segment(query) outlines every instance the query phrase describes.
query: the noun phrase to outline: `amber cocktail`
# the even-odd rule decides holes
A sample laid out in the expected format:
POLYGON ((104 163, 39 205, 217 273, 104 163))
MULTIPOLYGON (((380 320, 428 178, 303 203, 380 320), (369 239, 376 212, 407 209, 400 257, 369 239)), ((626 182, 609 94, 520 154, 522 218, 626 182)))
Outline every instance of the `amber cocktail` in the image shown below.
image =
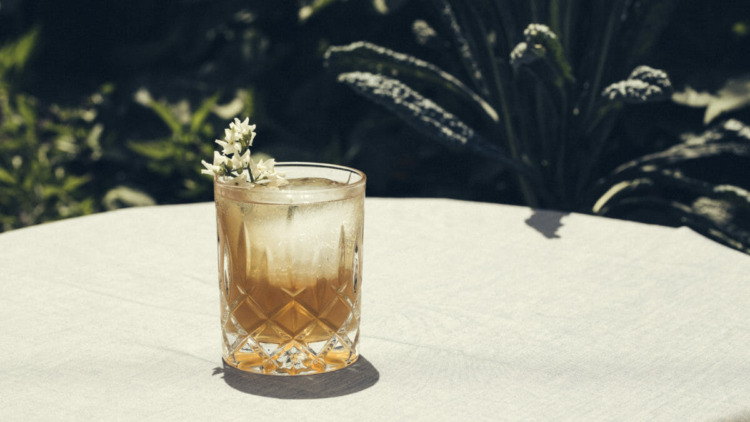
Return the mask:
POLYGON ((242 370, 264 374, 293 375, 333 371, 351 364, 358 358, 362 263, 363 219, 365 175, 357 170, 340 166, 312 163, 276 163, 276 169, 285 175, 290 184, 279 187, 239 187, 215 180, 217 220, 223 358, 230 365, 242 370))

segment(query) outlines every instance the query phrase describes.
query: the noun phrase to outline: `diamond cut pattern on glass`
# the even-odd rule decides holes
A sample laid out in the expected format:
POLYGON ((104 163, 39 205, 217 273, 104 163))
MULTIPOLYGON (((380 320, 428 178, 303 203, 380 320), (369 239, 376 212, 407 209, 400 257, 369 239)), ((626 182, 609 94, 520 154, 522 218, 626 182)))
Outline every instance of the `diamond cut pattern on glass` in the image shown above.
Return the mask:
MULTIPOLYGON (((339 270, 331 278, 321 275, 312 275, 300 280, 291 278, 276 286, 269 272, 270 251, 266 250, 255 250, 246 239, 252 237, 245 227, 223 227, 218 229, 240 229, 233 235, 241 245, 239 252, 231 250, 232 240, 221 242, 226 238, 220 231, 219 253, 220 283, 224 358, 231 365, 254 372, 292 375, 310 372, 324 372, 343 367, 355 361, 358 355, 360 304, 359 277, 359 239, 347 243, 345 229, 341 228, 337 254, 339 270), (247 257, 244 261, 236 258, 238 252, 247 257)), ((323 259, 320 254, 315 254, 317 259, 323 259)))

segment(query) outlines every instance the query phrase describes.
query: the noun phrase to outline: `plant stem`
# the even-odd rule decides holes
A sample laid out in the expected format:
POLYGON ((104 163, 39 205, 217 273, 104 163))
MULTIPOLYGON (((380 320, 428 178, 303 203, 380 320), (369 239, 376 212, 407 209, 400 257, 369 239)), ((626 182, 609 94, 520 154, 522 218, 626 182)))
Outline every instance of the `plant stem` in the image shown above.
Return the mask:
POLYGON ((594 166, 601 157, 602 153, 616 122, 616 117, 619 115, 618 110, 614 110, 601 119, 598 119, 596 126, 591 129, 595 133, 597 128, 601 128, 598 134, 594 133, 594 139, 593 150, 589 158, 581 169, 576 186, 576 197, 581 198, 593 171, 594 166))
POLYGON ((562 23, 563 29, 562 39, 563 45, 563 49, 567 57, 573 57, 570 50, 570 45, 571 31, 573 16, 573 6, 574 0, 566 0, 565 9, 565 16, 562 23))
POLYGON ((617 22, 618 18, 621 14, 621 9, 625 2, 620 0, 613 7, 609 17, 600 52, 592 84, 590 88, 588 106, 587 104, 584 120, 584 122, 589 121, 598 97, 605 67, 612 39, 618 26, 617 22))
POLYGON ((539 18, 538 7, 536 0, 530 0, 531 15, 532 21, 532 22, 537 23, 539 22, 539 18))
MULTIPOLYGON (((528 166, 528 163, 524 160, 518 144, 513 126, 512 118, 509 112, 509 105, 498 65, 498 58, 493 54, 492 47, 489 43, 486 31, 479 16, 473 6, 469 3, 469 9, 477 22, 483 41, 483 45, 489 58, 494 84, 497 91, 499 106, 502 116, 503 126, 511 158, 528 166)), ((538 199, 532 189, 528 179, 523 175, 519 173, 515 173, 520 190, 526 204, 533 208, 539 207, 538 199)))

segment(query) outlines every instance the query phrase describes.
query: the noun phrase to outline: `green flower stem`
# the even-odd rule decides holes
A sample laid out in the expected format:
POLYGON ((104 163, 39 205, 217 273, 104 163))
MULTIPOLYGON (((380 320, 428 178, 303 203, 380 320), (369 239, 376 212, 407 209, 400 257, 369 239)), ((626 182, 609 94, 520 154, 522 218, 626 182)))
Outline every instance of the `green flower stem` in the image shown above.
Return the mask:
MULTIPOLYGON (((502 84, 499 84, 497 88, 503 117, 504 127, 510 153, 512 158, 521 161, 519 150, 515 136, 512 119, 508 111, 508 104, 502 84)), ((523 175, 516 173, 517 181, 521 190, 522 195, 527 205, 533 208, 537 208, 539 204, 538 200, 532 189, 528 180, 523 175)))
POLYGON ((619 0, 613 7, 609 17, 601 49, 589 95, 589 100, 586 110, 584 122, 589 120, 600 94, 603 75, 609 52, 612 39, 619 25, 617 23, 622 12, 622 8, 626 1, 619 0))
MULTIPOLYGON (((559 36, 563 35, 561 25, 560 0, 550 0, 549 11, 549 24, 550 28, 553 32, 559 36)), ((569 52, 565 51, 566 55, 569 52)))
MULTIPOLYGON (((535 81, 537 101, 536 119, 533 119, 526 124, 532 127, 540 126, 541 130, 538 137, 543 157, 549 160, 550 165, 549 180, 549 190, 541 191, 545 199, 553 201, 550 192, 554 192, 560 200, 564 200, 567 190, 565 174, 567 155, 566 157, 568 139, 567 135, 568 102, 567 85, 561 76, 559 68, 547 60, 543 60, 544 67, 550 74, 555 76, 555 83, 550 83, 551 78, 547 75, 546 77, 539 74, 530 67, 523 68, 535 81), (547 138, 549 132, 546 123, 549 119, 549 113, 555 113, 560 120, 560 129, 554 132, 555 137, 547 138), (542 107, 542 93, 546 93, 554 109, 548 111, 542 107), (556 153, 557 161, 553 157, 554 145, 560 145, 556 153)), ((527 137, 523 139, 531 139, 527 137)))
MULTIPOLYGON (((522 154, 519 150, 519 146, 517 142, 512 119, 509 112, 508 102, 499 69, 498 64, 498 59, 493 53, 492 47, 489 43, 489 38, 485 28, 474 7, 469 2, 469 9, 471 13, 475 15, 475 21, 479 23, 478 27, 482 37, 484 47, 490 60, 493 81, 496 89, 501 112, 502 116, 503 126, 511 158, 524 164, 531 164, 522 159, 522 154)), ((529 181, 524 175, 515 172, 515 176, 525 202, 529 206, 535 208, 539 206, 538 198, 533 190, 529 181)))
POLYGON ((516 41, 513 37, 517 35, 516 31, 517 31, 512 17, 507 17, 511 14, 499 3, 503 0, 497 0, 492 2, 493 9, 503 29, 504 29, 507 51, 504 52, 506 56, 513 50, 516 41))
POLYGON ((597 131, 597 128, 600 128, 597 135, 593 136, 593 149, 588 160, 585 160, 585 163, 581 168, 576 186, 576 198, 581 197, 593 171, 594 166, 598 161, 602 154, 611 134, 619 114, 619 108, 608 112, 602 113, 605 114, 596 120, 596 125, 592 127, 592 131, 597 131))
POLYGON ((572 57, 570 49, 570 40, 572 31, 571 31, 573 16, 573 6, 574 0, 567 0, 565 7, 565 15, 562 23, 563 27, 562 32, 562 37, 563 49, 567 57, 572 57))
POLYGON ((530 0, 530 9, 532 18, 532 22, 538 22, 540 21, 539 16, 539 8, 537 4, 536 0, 530 0))

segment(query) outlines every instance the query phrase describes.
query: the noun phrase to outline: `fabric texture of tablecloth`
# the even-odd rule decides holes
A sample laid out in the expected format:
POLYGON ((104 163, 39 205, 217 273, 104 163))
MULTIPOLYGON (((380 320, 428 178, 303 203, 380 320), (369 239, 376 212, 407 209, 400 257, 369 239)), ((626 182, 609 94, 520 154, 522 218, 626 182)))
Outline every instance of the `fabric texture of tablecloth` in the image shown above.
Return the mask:
POLYGON ((128 209, 41 225, 0 234, 0 420, 322 420, 697 421, 750 421, 750 257, 713 242, 685 228, 668 228, 582 215, 530 210, 524 207, 435 199, 366 199, 361 362, 339 373, 301 378, 246 376, 221 365, 215 215, 213 203, 128 209))

